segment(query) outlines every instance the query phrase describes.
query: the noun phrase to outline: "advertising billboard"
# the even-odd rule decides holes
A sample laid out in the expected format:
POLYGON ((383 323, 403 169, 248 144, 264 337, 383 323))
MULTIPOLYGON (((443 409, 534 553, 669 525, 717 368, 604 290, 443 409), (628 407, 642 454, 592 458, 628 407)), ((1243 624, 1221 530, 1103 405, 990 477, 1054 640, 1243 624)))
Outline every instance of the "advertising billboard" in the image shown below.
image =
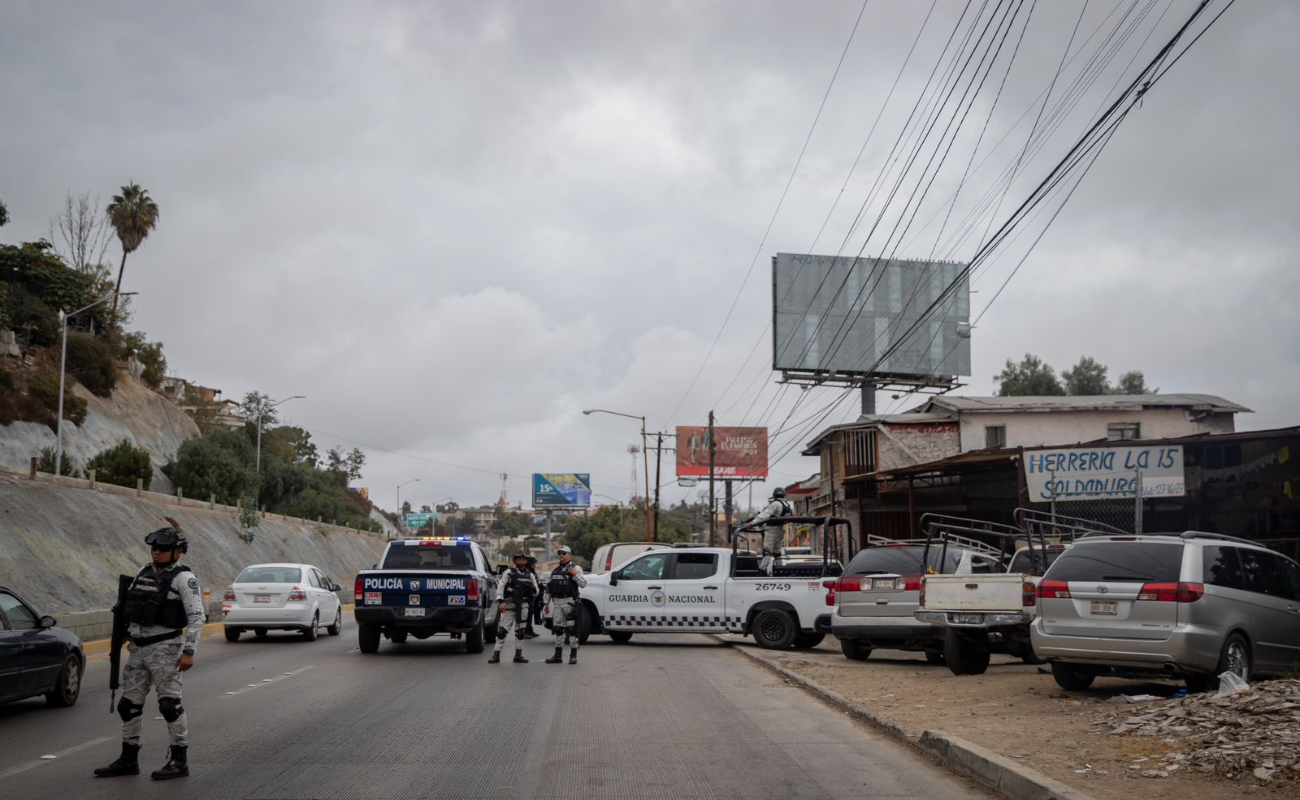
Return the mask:
POLYGON ((1185 495, 1183 447, 1178 445, 1157 446, 1085 447, 1025 451, 1024 456, 1024 470, 1030 501, 1038 502, 1134 497, 1140 480, 1143 497, 1180 497, 1185 495))
POLYGON ((587 507, 591 505, 591 486, 590 473, 533 473, 532 501, 534 509, 577 507, 587 507))
POLYGON ((774 370, 805 375, 844 376, 871 374, 885 378, 907 379, 948 378, 971 375, 969 279, 961 279, 950 297, 909 336, 903 336, 954 281, 958 281, 966 264, 952 262, 827 256, 779 253, 773 258, 774 370), (902 340, 897 349, 881 362, 881 357, 902 340))
MULTIPOLYGON (((740 478, 765 478, 768 474, 768 446, 767 429, 763 427, 717 427, 713 428, 716 441, 714 476, 725 479, 740 478)), ((705 426, 677 426, 677 477, 707 477, 709 473, 709 428, 705 426)))

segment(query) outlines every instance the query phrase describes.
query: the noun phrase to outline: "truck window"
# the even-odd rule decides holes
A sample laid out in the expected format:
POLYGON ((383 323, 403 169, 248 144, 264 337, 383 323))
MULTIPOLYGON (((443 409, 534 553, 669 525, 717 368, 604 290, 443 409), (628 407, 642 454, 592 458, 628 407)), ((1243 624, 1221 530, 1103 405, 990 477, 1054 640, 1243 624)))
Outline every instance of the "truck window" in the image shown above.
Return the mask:
POLYGON ((474 562, 469 547, 462 546, 414 545, 395 545, 389 547, 381 569, 455 569, 474 570, 474 562))
MULTIPOLYGON (((921 559, 925 548, 921 546, 904 546, 882 545, 869 547, 861 551, 853 558, 845 572, 849 574, 896 574, 903 575, 918 574, 922 572, 921 559)), ((947 552, 947 563, 944 568, 939 567, 942 547, 931 546, 927 559, 928 566, 938 572, 951 573, 956 569, 963 551, 950 546, 947 552)))
POLYGON ((638 559, 628 564, 623 570, 621 577, 626 580, 661 580, 664 574, 664 570, 667 560, 667 554, 653 554, 638 559))
POLYGON ((717 571, 717 555, 712 553, 679 553, 677 557, 674 578, 680 580, 700 580, 714 576, 717 571))

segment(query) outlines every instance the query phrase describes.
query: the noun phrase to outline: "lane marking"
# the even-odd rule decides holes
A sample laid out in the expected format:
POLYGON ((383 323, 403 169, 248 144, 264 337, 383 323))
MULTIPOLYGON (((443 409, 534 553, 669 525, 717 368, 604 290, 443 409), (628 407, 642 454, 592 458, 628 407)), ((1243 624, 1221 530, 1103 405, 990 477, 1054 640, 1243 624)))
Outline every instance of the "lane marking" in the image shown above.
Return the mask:
POLYGON ((116 740, 120 740, 120 736, 104 736, 60 751, 52 755, 42 756, 32 763, 14 768, 0 774, 0 780, 6 779, 13 776, 44 764, 63 756, 69 755, 100 744, 116 740))
POLYGON ((287 678, 301 673, 313 668, 315 665, 309 665, 291 672, 287 672, 274 678, 264 679, 262 683, 254 684, 248 684, 245 688, 233 691, 228 691, 224 693, 223 697, 235 696, 255 689, 264 687, 287 678))

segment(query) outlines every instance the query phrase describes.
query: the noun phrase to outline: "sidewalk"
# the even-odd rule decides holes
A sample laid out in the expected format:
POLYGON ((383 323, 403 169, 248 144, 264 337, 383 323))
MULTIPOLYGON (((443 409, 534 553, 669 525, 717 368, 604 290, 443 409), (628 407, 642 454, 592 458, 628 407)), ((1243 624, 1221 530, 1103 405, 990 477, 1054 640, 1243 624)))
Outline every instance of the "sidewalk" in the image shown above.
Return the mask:
MULTIPOLYGON (((1217 800, 1228 797, 1254 797, 1278 800, 1296 797, 1296 784, 1265 786, 1254 780, 1230 781, 1194 774, 1155 778, 1142 777, 1136 762, 1177 747, 1173 740, 1111 736, 1105 721, 1124 708, 1133 708, 1118 695, 1143 693, 1169 697, 1181 684, 1102 679, 1086 692, 1066 692, 1058 687, 1044 667, 1031 666, 1005 656, 995 656, 986 675, 956 677, 944 666, 927 664, 923 654, 876 650, 867 662, 852 662, 841 654, 837 640, 830 636, 814 650, 768 651, 757 646, 750 639, 730 635, 717 637, 761 662, 785 670, 787 680, 812 683, 833 694, 875 724, 932 752, 945 747, 942 736, 921 738, 928 732, 950 734, 998 755, 1012 767, 1004 772, 1013 778, 1016 764, 1035 770, 1075 792, 1102 800, 1131 800, 1135 795, 1147 800, 1217 800)), ((1014 789, 1007 796, 1033 796, 1014 789)))

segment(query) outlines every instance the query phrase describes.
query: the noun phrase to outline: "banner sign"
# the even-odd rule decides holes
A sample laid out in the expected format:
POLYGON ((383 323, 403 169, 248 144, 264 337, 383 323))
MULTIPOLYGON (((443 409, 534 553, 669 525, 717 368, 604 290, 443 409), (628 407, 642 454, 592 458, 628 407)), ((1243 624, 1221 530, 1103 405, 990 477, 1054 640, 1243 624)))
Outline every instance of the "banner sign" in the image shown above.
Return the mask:
POLYGON ((589 473, 533 473, 533 505, 534 509, 564 507, 587 507, 591 505, 591 482, 589 473))
MULTIPOLYGON (((723 479, 748 478, 765 478, 768 474, 768 446, 767 429, 763 427, 715 427, 713 431, 716 441, 714 476, 723 479)), ((678 477, 707 477, 709 473, 709 428, 705 426, 677 426, 676 473, 678 477)))
POLYGON ((1025 451, 1024 456, 1024 472, 1031 502, 1128 498, 1134 498, 1140 482, 1143 497, 1180 497, 1185 495, 1184 451, 1181 445, 1086 447, 1025 451))

